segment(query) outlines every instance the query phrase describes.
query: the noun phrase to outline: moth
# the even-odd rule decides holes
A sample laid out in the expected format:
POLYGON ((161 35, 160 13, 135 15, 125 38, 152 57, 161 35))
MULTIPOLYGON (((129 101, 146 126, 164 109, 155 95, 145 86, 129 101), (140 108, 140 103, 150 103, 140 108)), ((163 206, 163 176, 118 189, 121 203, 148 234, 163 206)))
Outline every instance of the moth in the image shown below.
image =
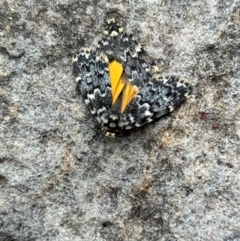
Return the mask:
POLYGON ((107 20, 103 32, 103 36, 95 50, 87 48, 81 48, 79 52, 74 55, 72 60, 73 64, 73 72, 77 83, 77 87, 80 91, 82 96, 90 111, 95 117, 105 131, 106 136, 113 136, 118 135, 128 130, 145 125, 172 111, 178 106, 182 104, 191 94, 192 88, 186 79, 173 76, 162 76, 158 68, 155 64, 151 64, 147 55, 141 45, 134 39, 132 35, 126 33, 121 25, 113 18, 107 20))

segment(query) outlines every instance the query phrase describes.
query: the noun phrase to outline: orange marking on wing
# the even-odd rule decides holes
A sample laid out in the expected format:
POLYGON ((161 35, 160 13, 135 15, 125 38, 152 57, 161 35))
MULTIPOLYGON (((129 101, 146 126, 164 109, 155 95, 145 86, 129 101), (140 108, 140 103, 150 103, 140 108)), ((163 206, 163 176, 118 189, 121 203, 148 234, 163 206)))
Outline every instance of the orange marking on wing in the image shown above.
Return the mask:
POLYGON ((123 65, 115 60, 109 64, 109 69, 110 79, 112 90, 112 106, 116 102, 121 93, 122 93, 121 113, 123 113, 127 106, 130 102, 136 95, 138 91, 137 87, 132 85, 128 79, 124 80, 126 79, 122 76, 123 74, 123 65))
POLYGON ((109 65, 110 79, 112 90, 112 105, 114 104, 122 91, 125 85, 125 83, 121 81, 121 77, 123 72, 123 68, 122 64, 114 60, 109 65))
POLYGON ((134 86, 129 82, 127 82, 124 89, 123 90, 122 98, 121 113, 123 113, 125 109, 133 98, 135 97, 138 92, 137 88, 134 86))

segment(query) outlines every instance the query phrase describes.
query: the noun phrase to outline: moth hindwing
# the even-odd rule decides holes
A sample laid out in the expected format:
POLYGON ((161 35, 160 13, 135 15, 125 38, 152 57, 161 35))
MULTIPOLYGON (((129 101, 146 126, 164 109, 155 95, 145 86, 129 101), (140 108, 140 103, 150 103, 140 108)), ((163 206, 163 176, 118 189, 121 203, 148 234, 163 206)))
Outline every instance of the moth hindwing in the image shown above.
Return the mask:
POLYGON ((81 93, 90 111, 97 119, 107 134, 112 136, 133 128, 142 126, 172 111, 189 97, 192 89, 187 80, 173 76, 167 77, 161 76, 157 67, 149 63, 149 59, 147 54, 138 42, 134 40, 132 36, 128 34, 124 31, 123 27, 118 24, 115 19, 107 19, 102 38, 99 42, 98 47, 94 50, 87 48, 81 48, 80 52, 73 57, 73 71, 77 82, 77 86, 81 93))

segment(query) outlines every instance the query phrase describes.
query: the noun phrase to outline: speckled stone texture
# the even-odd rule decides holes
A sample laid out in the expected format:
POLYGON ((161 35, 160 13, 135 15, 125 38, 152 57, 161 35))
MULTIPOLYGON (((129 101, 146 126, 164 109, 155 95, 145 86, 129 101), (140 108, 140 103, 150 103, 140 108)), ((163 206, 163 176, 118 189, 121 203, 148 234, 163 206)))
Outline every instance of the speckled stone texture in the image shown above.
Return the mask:
POLYGON ((174 0, 112 1, 62 0, 58 1, 28 0, 2 0, 0 4, 0 241, 54 240, 62 241, 105 241, 176 241, 194 240, 235 241, 240 240, 240 106, 240 4, 239 0, 183 1, 174 0), (150 57, 154 58, 164 73, 179 75, 189 79, 194 89, 192 98, 174 112, 143 128, 132 131, 128 137, 112 139, 108 139, 101 133, 96 133, 96 121, 89 113, 76 88, 72 71, 71 56, 81 47, 94 44, 100 36, 105 16, 114 7, 127 25, 126 26, 145 47, 150 57))

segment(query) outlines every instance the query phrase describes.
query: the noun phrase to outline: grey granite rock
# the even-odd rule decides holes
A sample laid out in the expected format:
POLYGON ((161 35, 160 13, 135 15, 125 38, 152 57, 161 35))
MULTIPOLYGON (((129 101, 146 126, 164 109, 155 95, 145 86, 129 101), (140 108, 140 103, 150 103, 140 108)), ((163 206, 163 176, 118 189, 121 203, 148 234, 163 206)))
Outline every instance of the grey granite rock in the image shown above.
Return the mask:
POLYGON ((240 113, 239 109, 240 97, 240 6, 239 1, 214 0, 210 1, 149 1, 105 1, 68 0, 64 1, 23 1, 3 0, 0 4, 0 240, 74 240, 78 241, 107 240, 140 240, 169 240, 210 240, 221 241, 240 240, 240 113), (100 36, 105 15, 112 8, 116 8, 126 23, 127 30, 132 32, 143 43, 150 56, 157 61, 164 73, 181 75, 189 79, 194 87, 194 96, 176 111, 158 121, 138 130, 134 130, 129 137, 112 139, 107 139, 94 131, 96 121, 89 113, 79 94, 75 90, 76 84, 72 75, 71 57, 76 50, 83 46, 93 45, 100 36))

